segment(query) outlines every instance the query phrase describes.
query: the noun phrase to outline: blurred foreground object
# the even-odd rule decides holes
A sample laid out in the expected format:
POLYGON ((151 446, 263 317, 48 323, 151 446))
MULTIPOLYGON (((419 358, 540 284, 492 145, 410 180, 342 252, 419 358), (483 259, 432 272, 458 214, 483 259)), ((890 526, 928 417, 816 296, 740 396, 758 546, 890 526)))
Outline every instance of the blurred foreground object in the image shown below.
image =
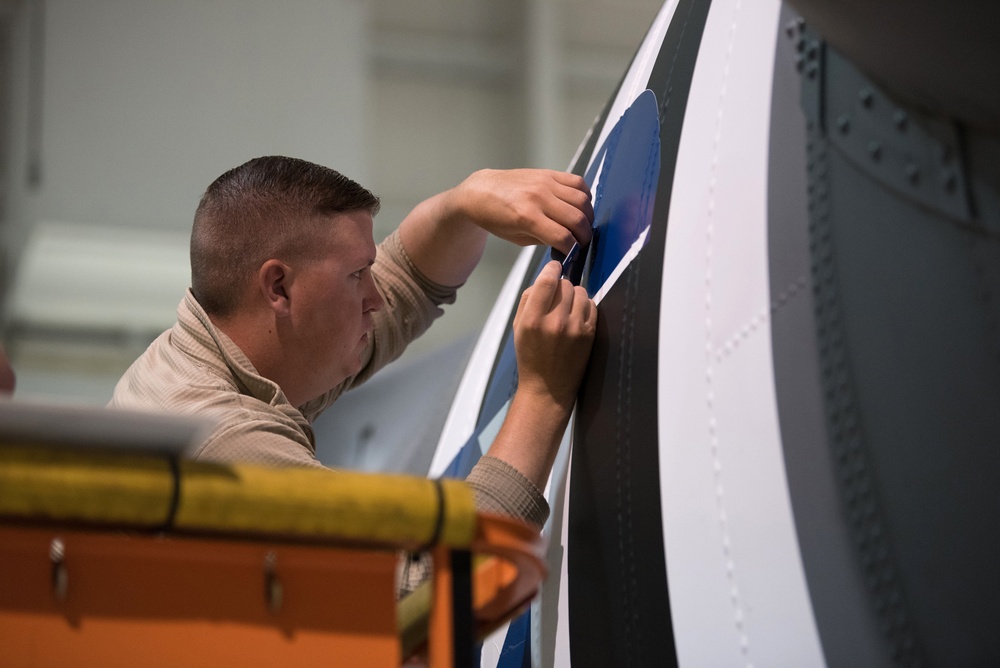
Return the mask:
MULTIPOLYGON (((435 569, 428 649, 430 666, 464 664, 475 633, 490 631, 531 601, 543 576, 540 536, 524 524, 476 513, 471 489, 459 481, 310 470, 210 464, 182 459, 184 448, 150 447, 137 435, 134 449, 120 441, 103 448, 92 439, 52 436, 27 445, 8 429, 0 432, 0 565, 6 575, 0 585, 0 638, 8 665, 70 664, 85 656, 96 665, 167 664, 274 660, 294 664, 397 665, 422 645, 427 611, 411 600, 396 613, 395 566, 399 550, 433 550, 435 569), (472 552, 489 556, 470 570, 472 552)), ((74 413, 97 424, 123 423, 122 434, 140 424, 136 415, 105 410, 52 408, 53 416, 74 413)), ((14 402, 0 407, 0 417, 18 407, 14 402)), ((157 415, 180 426, 190 421, 157 415)))

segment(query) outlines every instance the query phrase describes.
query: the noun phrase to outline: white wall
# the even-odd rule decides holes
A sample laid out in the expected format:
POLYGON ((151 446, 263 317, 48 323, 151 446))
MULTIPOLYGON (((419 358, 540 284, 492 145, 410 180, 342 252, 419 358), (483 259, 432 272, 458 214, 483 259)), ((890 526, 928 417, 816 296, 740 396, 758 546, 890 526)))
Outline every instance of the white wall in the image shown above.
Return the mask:
MULTIPOLYGON (((365 8, 361 0, 318 0, 274 3, 268 0, 229 2, 126 0, 46 0, 41 185, 37 191, 28 191, 23 178, 14 178, 7 218, 16 227, 42 220, 62 220, 133 226, 188 227, 199 196, 209 182, 225 170, 259 154, 286 153, 328 164, 362 180, 367 177, 363 146, 365 8)), ((27 123, 26 96, 17 96, 13 137, 22 136, 27 123)), ((24 141, 8 157, 14 174, 23 174, 24 141)), ((23 38, 18 45, 18 77, 25 76, 23 38)), ((18 19, 26 20, 32 3, 21 3, 18 19)))

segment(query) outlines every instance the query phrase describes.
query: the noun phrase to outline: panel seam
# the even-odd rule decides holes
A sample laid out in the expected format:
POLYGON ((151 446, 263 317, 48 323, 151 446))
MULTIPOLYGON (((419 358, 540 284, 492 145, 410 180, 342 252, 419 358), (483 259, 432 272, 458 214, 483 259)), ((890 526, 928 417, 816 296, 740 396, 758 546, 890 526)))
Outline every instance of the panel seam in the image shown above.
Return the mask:
POLYGON ((708 431, 719 526, 726 581, 729 586, 729 596, 733 611, 733 623, 738 637, 741 656, 748 667, 752 665, 750 658, 750 646, 736 573, 736 568, 726 511, 725 492, 723 482, 718 425, 715 413, 715 403, 713 379, 712 262, 714 235, 714 216, 723 112, 737 27, 737 18, 742 6, 742 0, 736 0, 729 28, 729 37, 726 50, 716 114, 712 151, 707 209, 705 265, 705 309, 706 405, 708 413, 708 431))
POLYGON ((761 326, 770 321, 771 317, 804 292, 808 280, 805 275, 800 275, 798 279, 781 291, 777 299, 771 301, 769 307, 764 307, 747 322, 743 326, 736 328, 736 333, 730 336, 724 343, 717 347, 713 347, 716 364, 720 364, 735 353, 742 345, 748 339, 761 328, 761 326))

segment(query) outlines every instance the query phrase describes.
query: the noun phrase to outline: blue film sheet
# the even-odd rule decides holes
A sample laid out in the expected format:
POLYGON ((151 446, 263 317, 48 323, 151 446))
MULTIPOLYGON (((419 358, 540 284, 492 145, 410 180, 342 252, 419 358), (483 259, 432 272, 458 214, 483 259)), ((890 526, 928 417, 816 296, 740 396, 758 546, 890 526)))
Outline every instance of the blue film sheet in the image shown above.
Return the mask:
POLYGON ((637 97, 618 122, 596 155, 585 177, 594 194, 594 235, 587 257, 583 282, 591 298, 603 297, 644 244, 651 222, 660 168, 659 118, 656 98, 652 91, 646 90, 637 97))

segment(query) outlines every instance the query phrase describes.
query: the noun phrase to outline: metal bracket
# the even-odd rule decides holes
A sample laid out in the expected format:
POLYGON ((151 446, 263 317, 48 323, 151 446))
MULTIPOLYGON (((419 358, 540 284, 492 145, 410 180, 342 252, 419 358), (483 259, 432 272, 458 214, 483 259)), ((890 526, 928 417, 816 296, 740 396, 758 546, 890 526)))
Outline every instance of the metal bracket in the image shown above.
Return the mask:
POLYGON ((283 603, 283 586, 276 574, 276 555, 273 551, 269 551, 265 554, 264 561, 264 595, 268 610, 272 613, 276 613, 280 611, 283 603))
POLYGON ((825 129, 824 108, 823 102, 826 47, 825 42, 807 30, 804 19, 798 17, 785 25, 785 33, 789 39, 793 40, 796 50, 795 65, 802 78, 801 93, 801 104, 808 121, 821 130, 825 129))
POLYGON ((786 35, 795 42, 798 53, 796 65, 802 76, 801 103, 808 120, 824 133, 830 144, 868 176, 887 188, 947 217, 965 222, 973 222, 968 181, 957 124, 946 117, 932 116, 894 99, 821 38, 810 32, 800 18, 785 27, 786 35))
POLYGON ((51 565, 51 582, 53 594, 56 601, 61 602, 66 600, 68 589, 68 571, 65 564, 65 555, 66 551, 64 542, 60 537, 56 537, 51 540, 49 554, 51 565))

